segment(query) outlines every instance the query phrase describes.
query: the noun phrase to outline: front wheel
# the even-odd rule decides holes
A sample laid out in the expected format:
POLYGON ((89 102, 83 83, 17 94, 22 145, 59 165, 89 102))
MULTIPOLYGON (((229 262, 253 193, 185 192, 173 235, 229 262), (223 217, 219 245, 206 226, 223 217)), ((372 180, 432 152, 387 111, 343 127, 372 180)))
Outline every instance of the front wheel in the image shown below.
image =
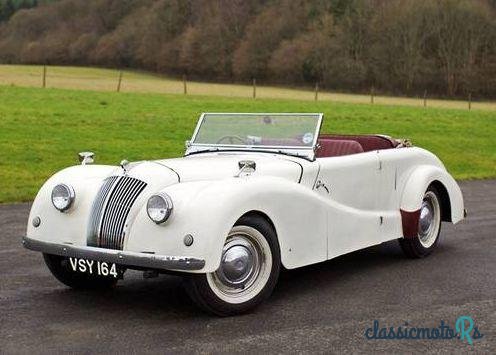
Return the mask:
POLYGON ((44 260, 47 266, 55 278, 65 285, 75 289, 106 289, 114 287, 117 283, 117 279, 113 278, 79 273, 75 272, 70 269, 68 258, 56 255, 48 254, 43 254, 44 260))
POLYGON ((403 251, 409 258, 421 258, 430 254, 437 245, 441 228, 441 208, 439 194, 436 188, 432 186, 430 186, 425 193, 422 202, 418 224, 418 235, 414 238, 403 238, 399 239, 400 244, 403 251))
POLYGON ((191 275, 186 280, 186 290, 195 303, 208 312, 221 316, 227 316, 244 313, 252 309, 270 296, 276 284, 280 270, 280 251, 275 232, 270 224, 263 218, 256 216, 248 216, 240 219, 227 236, 222 252, 220 267, 214 272, 205 274, 191 275))

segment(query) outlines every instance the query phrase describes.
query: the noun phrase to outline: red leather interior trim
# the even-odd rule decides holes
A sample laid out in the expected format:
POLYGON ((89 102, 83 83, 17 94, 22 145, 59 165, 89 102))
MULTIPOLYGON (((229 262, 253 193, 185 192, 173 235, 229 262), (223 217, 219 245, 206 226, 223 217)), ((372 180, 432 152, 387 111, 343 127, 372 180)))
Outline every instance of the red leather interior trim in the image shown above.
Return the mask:
POLYGON ((365 152, 376 150, 389 149, 397 147, 397 142, 384 136, 376 135, 353 135, 331 134, 320 134, 319 139, 349 140, 358 142, 362 147, 365 152))
POLYGON ((400 210, 402 221, 403 236, 406 238, 413 238, 417 237, 418 233, 418 226, 420 215, 420 209, 416 211, 410 212, 405 211, 400 209, 400 210))
POLYGON ((331 157, 362 153, 363 151, 362 147, 358 142, 349 140, 322 139, 318 139, 319 147, 315 154, 317 158, 327 157, 331 157))

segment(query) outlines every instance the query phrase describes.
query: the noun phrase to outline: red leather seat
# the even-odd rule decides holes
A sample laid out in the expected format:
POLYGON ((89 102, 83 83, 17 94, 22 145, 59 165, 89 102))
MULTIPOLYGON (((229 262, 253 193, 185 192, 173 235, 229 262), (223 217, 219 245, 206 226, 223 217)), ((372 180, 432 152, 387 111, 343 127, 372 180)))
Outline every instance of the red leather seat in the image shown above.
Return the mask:
POLYGON ((389 149, 397 147, 397 142, 385 136, 375 135, 350 135, 328 134, 320 134, 319 139, 345 140, 347 140, 358 142, 362 147, 365 152, 376 150, 389 149))
POLYGON ((331 157, 347 155, 360 153, 364 152, 363 148, 358 142, 350 140, 324 139, 318 139, 319 147, 316 152, 316 158, 331 157))

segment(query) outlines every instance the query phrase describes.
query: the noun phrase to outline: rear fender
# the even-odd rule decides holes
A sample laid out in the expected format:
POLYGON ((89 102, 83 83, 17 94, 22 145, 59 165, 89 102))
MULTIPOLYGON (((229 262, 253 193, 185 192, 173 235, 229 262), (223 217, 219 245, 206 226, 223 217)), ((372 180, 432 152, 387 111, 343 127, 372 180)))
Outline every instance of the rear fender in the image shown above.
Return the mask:
POLYGON ((402 218, 404 237, 415 237, 417 233, 419 214, 425 192, 432 183, 440 190, 442 202, 444 209, 444 219, 456 224, 464 218, 464 205, 462 193, 457 183, 446 170, 436 166, 424 165, 415 168, 410 175, 405 184, 401 197, 400 208, 402 218))

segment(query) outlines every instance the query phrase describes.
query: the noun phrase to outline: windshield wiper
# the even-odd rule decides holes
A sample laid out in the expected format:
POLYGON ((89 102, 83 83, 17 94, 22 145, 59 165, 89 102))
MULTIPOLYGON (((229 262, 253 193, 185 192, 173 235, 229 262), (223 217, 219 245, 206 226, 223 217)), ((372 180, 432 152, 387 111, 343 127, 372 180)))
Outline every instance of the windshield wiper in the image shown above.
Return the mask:
POLYGON ((271 153, 278 153, 283 155, 295 157, 310 160, 309 158, 304 155, 301 155, 297 153, 293 153, 282 151, 278 150, 280 151, 274 152, 271 153))
POLYGON ((207 149, 198 150, 188 153, 187 155, 197 154, 201 153, 216 152, 222 151, 218 148, 205 148, 207 149))
POLYGON ((278 154, 304 159, 309 161, 313 161, 311 159, 305 155, 301 154, 288 152, 280 150, 275 150, 253 149, 226 149, 212 148, 208 148, 206 149, 199 150, 192 152, 191 152, 186 155, 191 155, 203 153, 214 152, 248 152, 246 153, 252 152, 261 153, 278 154))

